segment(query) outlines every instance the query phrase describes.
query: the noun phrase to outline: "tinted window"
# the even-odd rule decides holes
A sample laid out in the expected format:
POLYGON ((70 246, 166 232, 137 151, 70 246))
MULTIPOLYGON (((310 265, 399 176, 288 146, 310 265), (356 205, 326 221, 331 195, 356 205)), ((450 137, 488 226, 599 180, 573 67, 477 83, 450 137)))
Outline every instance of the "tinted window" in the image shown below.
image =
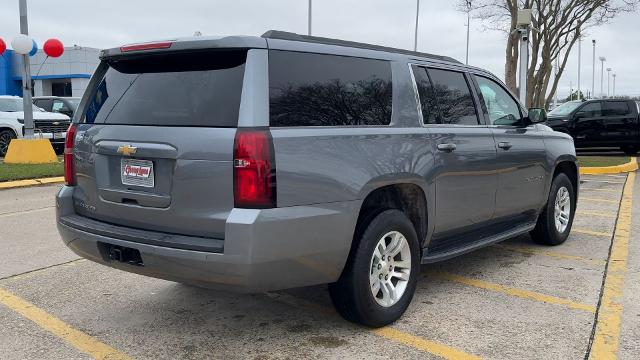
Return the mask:
POLYGON ((477 125, 479 124, 475 106, 469 87, 463 73, 437 69, 427 69, 435 91, 442 117, 442 123, 448 124, 477 125))
POLYGON ((246 51, 208 51, 196 53, 180 53, 139 57, 109 62, 109 67, 91 96, 84 120, 88 123, 171 126, 196 126, 233 127, 237 125, 246 56, 246 51))
POLYGON ((581 108, 580 109, 576 115, 580 117, 598 117, 602 115, 602 103, 600 102, 593 102, 585 105, 581 108))
POLYGON ((337 126, 360 125, 387 125, 391 122, 392 98, 391 70, 389 62, 385 61, 328 55, 279 51, 269 51, 270 107, 270 126, 337 126))
POLYGON ((604 116, 622 116, 627 115, 631 112, 626 101, 606 101, 604 108, 604 116))
POLYGON ((437 104, 434 90, 425 68, 417 66, 413 66, 413 71, 421 107, 423 118, 423 122, 426 124, 433 124, 437 123, 437 104))
POLYGON ((520 122, 521 118, 520 108, 516 101, 509 94, 504 88, 494 81, 484 77, 479 76, 475 76, 480 92, 480 97, 484 104, 488 113, 492 125, 515 125, 520 122))
POLYGON ((52 109, 52 100, 44 99, 40 100, 37 100, 33 103, 37 106, 45 110, 46 111, 51 111, 52 109))

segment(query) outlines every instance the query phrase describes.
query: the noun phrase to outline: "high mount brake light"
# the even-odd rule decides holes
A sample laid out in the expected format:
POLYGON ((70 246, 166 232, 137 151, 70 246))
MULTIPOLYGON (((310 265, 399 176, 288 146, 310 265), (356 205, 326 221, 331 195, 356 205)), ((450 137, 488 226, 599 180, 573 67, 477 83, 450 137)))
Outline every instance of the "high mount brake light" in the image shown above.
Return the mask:
POLYGON ((76 184, 76 179, 75 174, 73 154, 74 143, 77 130, 75 124, 71 124, 68 129, 66 135, 63 158, 64 160, 64 175, 65 185, 72 186, 76 184))
POLYGON ((242 208, 271 208, 276 206, 276 191, 275 162, 271 136, 269 131, 265 129, 238 129, 235 136, 233 165, 234 171, 234 195, 235 207, 242 208))
POLYGON ((170 48, 174 42, 168 41, 162 42, 145 43, 125 45, 120 47, 120 52, 140 51, 144 50, 165 49, 170 48))

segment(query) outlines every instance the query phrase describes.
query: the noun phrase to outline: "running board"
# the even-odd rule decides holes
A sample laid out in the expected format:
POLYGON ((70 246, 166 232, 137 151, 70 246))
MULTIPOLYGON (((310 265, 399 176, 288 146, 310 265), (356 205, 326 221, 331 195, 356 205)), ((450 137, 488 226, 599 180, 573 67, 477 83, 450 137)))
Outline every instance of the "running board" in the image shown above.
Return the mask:
POLYGON ((534 229, 536 224, 534 221, 533 223, 525 224, 507 231, 463 246, 436 252, 430 254, 426 248, 420 263, 424 264, 433 263, 445 260, 473 251, 520 235, 528 232, 534 229))

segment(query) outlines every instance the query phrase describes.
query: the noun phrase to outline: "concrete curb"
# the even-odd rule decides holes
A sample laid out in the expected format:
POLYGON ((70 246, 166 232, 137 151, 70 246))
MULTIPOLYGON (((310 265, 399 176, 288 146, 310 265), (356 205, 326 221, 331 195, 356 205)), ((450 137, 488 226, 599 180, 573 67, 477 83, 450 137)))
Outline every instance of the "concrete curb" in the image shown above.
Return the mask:
POLYGON ((36 186, 46 185, 50 184, 63 183, 64 181, 64 177, 50 177, 48 178, 30 179, 11 181, 4 182, 0 182, 0 190, 7 189, 27 187, 36 186))
POLYGON ((631 157, 631 160, 627 163, 620 165, 605 167, 580 167, 580 174, 587 175, 612 174, 625 173, 635 171, 639 169, 638 164, 637 157, 631 157))

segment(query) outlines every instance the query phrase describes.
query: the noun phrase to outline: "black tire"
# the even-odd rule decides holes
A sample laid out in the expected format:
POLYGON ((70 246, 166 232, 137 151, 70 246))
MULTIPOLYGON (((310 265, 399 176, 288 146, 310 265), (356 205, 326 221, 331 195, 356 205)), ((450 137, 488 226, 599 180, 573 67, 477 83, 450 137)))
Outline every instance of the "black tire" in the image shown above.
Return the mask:
POLYGON ((11 140, 16 138, 16 136, 14 132, 8 129, 3 129, 5 130, 0 130, 0 157, 4 157, 5 156, 8 149, 9 144, 11 140))
POLYGON ((329 285, 329 290, 333 304, 342 317, 350 321, 370 327, 380 327, 395 321, 404 313, 411 301, 414 294, 420 269, 419 243, 414 226, 404 213, 397 210, 385 210, 373 218, 366 226, 360 237, 353 240, 358 243, 352 250, 347 264, 339 280, 335 283, 329 285), (410 271, 405 290, 395 304, 385 307, 379 304, 374 297, 370 285, 371 263, 375 248, 384 235, 395 230, 402 234, 407 241, 411 260, 410 271))
POLYGON ((625 154, 630 155, 636 155, 640 150, 640 149, 638 146, 630 145, 624 145, 626 146, 622 146, 621 149, 625 154))
POLYGON ((538 243, 546 245, 558 245, 564 243, 569 235, 575 214, 576 202, 575 190, 569 178, 563 173, 559 173, 553 180, 547 202, 542 212, 539 216, 536 226, 531 233, 533 240, 538 243), (569 212, 569 218, 565 229, 561 233, 555 223, 555 204, 559 190, 563 187, 568 190, 570 207, 569 212))

